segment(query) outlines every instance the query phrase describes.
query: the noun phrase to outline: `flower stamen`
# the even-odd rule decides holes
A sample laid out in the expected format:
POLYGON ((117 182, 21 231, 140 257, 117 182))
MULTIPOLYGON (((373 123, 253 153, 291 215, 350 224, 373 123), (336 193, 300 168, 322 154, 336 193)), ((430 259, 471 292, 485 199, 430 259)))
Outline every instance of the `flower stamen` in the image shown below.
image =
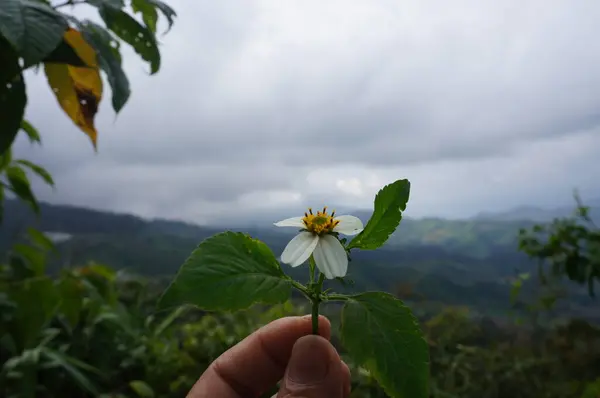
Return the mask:
POLYGON ((311 207, 308 213, 304 213, 304 217, 302 219, 303 224, 305 225, 307 230, 317 235, 322 235, 333 232, 333 229, 339 224, 339 220, 334 220, 334 215, 335 211, 330 214, 327 213, 327 207, 324 207, 322 211, 317 211, 317 214, 313 214, 311 207))

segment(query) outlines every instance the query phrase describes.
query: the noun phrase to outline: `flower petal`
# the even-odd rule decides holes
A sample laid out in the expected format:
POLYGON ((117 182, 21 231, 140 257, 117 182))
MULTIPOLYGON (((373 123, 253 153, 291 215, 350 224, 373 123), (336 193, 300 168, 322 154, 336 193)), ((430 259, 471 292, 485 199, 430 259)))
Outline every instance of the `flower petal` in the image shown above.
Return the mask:
POLYGON ((281 261, 288 264, 293 267, 295 267, 303 263, 308 259, 315 249, 320 239, 318 235, 315 235, 309 232, 301 232, 292 239, 285 248, 281 256, 281 261))
POLYGON ((328 279, 332 279, 336 277, 342 277, 346 275, 348 264, 348 257, 345 249, 335 236, 329 235, 325 235, 320 238, 313 254, 316 264, 319 269, 328 279))
POLYGON ((342 215, 334 218, 339 221, 340 221, 338 225, 334 228, 334 232, 342 233, 342 234, 351 236, 360 233, 364 228, 362 221, 358 218, 354 216, 350 215, 342 215))
POLYGON ((302 221, 302 217, 292 217, 294 218, 290 218, 274 223, 275 226, 282 227, 297 227, 301 228, 305 227, 304 223, 302 221))

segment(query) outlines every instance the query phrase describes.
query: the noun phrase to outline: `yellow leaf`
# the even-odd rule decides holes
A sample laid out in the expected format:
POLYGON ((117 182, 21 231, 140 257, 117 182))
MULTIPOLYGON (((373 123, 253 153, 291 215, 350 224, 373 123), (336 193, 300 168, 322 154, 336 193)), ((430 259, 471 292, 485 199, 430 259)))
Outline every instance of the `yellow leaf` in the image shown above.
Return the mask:
POLYGON ((94 123, 94 118, 98 110, 98 106, 102 97, 102 82, 97 63, 95 51, 83 38, 80 32, 70 28, 64 35, 65 41, 74 49, 77 54, 89 67, 75 67, 67 64, 49 63, 44 64, 45 72, 49 84, 63 110, 80 129, 89 136, 96 149, 97 133, 94 123))
POLYGON ((98 68, 97 60, 95 51, 85 40, 80 32, 75 29, 69 28, 63 36, 64 40, 72 47, 75 52, 84 63, 93 68, 98 68))

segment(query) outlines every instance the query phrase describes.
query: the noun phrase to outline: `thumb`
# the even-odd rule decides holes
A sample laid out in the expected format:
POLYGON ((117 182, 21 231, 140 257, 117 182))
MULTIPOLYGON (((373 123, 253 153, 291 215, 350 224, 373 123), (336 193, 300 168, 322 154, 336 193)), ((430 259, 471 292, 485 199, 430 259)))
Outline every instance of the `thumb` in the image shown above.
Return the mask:
POLYGON ((330 342, 320 336, 308 335, 297 340, 293 348, 281 387, 277 397, 284 398, 300 397, 305 398, 342 398, 344 393, 345 374, 342 362, 337 352, 330 342))

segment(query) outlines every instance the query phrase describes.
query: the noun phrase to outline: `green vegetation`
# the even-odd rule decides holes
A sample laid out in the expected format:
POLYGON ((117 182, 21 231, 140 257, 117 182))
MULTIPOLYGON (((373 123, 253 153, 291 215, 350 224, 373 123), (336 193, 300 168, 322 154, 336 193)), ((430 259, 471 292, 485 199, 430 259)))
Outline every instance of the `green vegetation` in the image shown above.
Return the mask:
POLYGON ((151 74, 157 73, 160 67, 160 53, 156 37, 159 12, 164 16, 170 29, 176 14, 171 7, 159 0, 134 0, 127 3, 123 0, 69 0, 65 1, 35 0, 3 0, 0 10, 0 221, 5 211, 4 199, 12 195, 26 203, 38 214, 40 207, 32 190, 28 172, 36 175, 49 185, 54 185, 51 174, 41 166, 26 159, 13 159, 13 144, 19 132, 25 133, 31 143, 41 145, 42 139, 35 127, 24 118, 28 100, 26 91, 25 72, 32 69, 38 72, 42 67, 49 86, 56 98, 58 104, 76 126, 89 137, 96 150, 98 133, 94 124, 95 117, 103 97, 104 83, 100 71, 104 72, 111 89, 113 110, 118 113, 127 102, 131 93, 128 80, 123 70, 120 48, 122 43, 127 43, 151 67, 151 74), (96 9, 105 26, 88 19, 80 19, 66 12, 65 7, 72 8, 84 3, 96 9), (131 13, 140 15, 144 24, 137 21, 131 13))
MULTIPOLYGON (((432 227, 429 220, 407 220, 402 221, 398 233, 408 237, 415 242, 397 245, 393 242, 376 251, 353 253, 349 276, 354 282, 353 286, 334 286, 338 290, 348 292, 380 289, 402 295, 405 300, 422 303, 423 311, 436 310, 447 305, 466 305, 476 312, 505 316, 508 310, 511 281, 520 272, 536 272, 535 264, 524 254, 517 251, 518 239, 518 227, 532 223, 519 224, 499 222, 456 221, 440 220, 437 227, 432 227), (490 228, 499 232, 499 238, 484 234, 473 243, 473 247, 483 247, 486 255, 475 253, 467 244, 463 250, 446 242, 430 243, 425 236, 437 228, 458 239, 463 233, 467 224, 472 224, 474 231, 490 228), (502 244, 503 236, 513 236, 506 244, 502 244), (427 234, 414 233, 423 229, 427 234)), ((48 270, 53 273, 66 266, 84 264, 93 261, 134 272, 161 278, 170 278, 199 242, 221 231, 221 229, 162 220, 146 220, 130 215, 117 214, 66 206, 57 206, 40 203, 41 213, 38 218, 24 205, 16 201, 7 201, 5 205, 8 216, 0 230, 0 251, 6 250, 19 241, 18 236, 31 227, 47 232, 60 232, 72 235, 70 239, 57 244, 57 252, 49 258, 48 270)), ((571 316, 598 317, 594 300, 589 298, 585 289, 570 286, 570 300, 559 303, 554 310, 559 315, 567 313, 571 316)), ((245 230, 251 235, 266 242, 275 252, 281 252, 295 231, 279 230, 274 231, 270 227, 245 230)), ((305 278, 302 270, 286 268, 286 272, 295 277, 305 278)), ((534 288, 536 280, 532 279, 526 283, 528 291, 534 288)))
POLYGON ((447 250, 455 253, 468 252, 472 256, 482 258, 487 256, 496 249, 507 247, 514 248, 517 238, 515 232, 519 228, 533 225, 531 221, 523 220, 519 221, 489 220, 456 220, 432 219, 410 220, 403 222, 402 230, 398 231, 389 243, 401 246, 428 245, 442 246, 447 250))
POLYGON ((536 225, 530 230, 520 229, 520 249, 526 252, 529 256, 538 260, 540 279, 546 285, 567 275, 568 279, 581 285, 586 285, 590 296, 595 296, 595 285, 600 279, 600 230, 596 225, 590 215, 590 208, 582 205, 580 200, 576 195, 577 208, 573 216, 568 218, 556 219, 548 225, 536 225), (549 281, 544 270, 545 263, 549 263, 551 275, 549 281))
MULTIPOLYGON (((187 307, 165 312, 155 312, 156 301, 165 284, 158 279, 136 276, 123 270, 119 271, 94 263, 83 266, 65 268, 48 277, 44 269, 46 255, 52 256, 53 250, 50 242, 37 232, 29 231, 20 245, 15 245, 6 258, 0 276, 1 333, 0 348, 3 365, 0 377, 0 390, 3 396, 156 397, 182 397, 212 360, 258 327, 281 316, 307 313, 310 309, 291 302, 270 307, 260 306, 232 314, 211 314, 187 307)), ((431 352, 431 396, 436 398, 457 397, 588 398, 597 386, 594 382, 600 370, 600 330, 582 320, 572 320, 552 328, 530 323, 519 326, 506 317, 503 321, 478 315, 466 307, 445 306, 442 311, 422 313, 421 318, 431 352)), ((342 337, 335 332, 333 340, 352 369, 354 397, 386 397, 368 372, 352 363, 338 344, 342 337)), ((329 313, 335 326, 341 320, 329 313)), ((473 292, 472 302, 478 301, 477 292, 473 292)), ((270 397, 274 390, 264 395, 270 397)))
POLYGON ((0 113, 0 154, 4 154, 12 145, 18 132, 22 130, 30 136, 38 134, 34 127, 23 118, 27 103, 26 85, 24 72, 31 68, 42 69, 59 105, 76 126, 87 135, 96 148, 98 133, 94 124, 94 119, 103 97, 103 82, 100 70, 105 73, 112 92, 112 106, 115 112, 119 112, 129 99, 131 92, 128 80, 122 68, 121 43, 127 43, 150 67, 151 75, 159 71, 161 58, 156 37, 158 14, 162 13, 171 28, 175 14, 174 10, 160 0, 134 0, 127 3, 123 0, 69 0, 65 1, 35 0, 3 0, 0 16, 0 113), (88 19, 80 19, 66 13, 66 9, 85 3, 96 9, 105 26, 88 19), (134 17, 135 13, 140 15, 144 23, 138 22, 134 17))
MULTIPOLYGON (((40 203, 41 213, 38 218, 24 203, 10 200, 4 204, 7 211, 0 233, 5 255, 2 280, 3 358, 8 358, 1 385, 7 396, 21 392, 26 369, 34 369, 38 387, 52 390, 37 396, 52 396, 59 391, 73 391, 73 396, 96 396, 89 391, 134 397, 152 389, 154 396, 182 396, 210 362, 222 352, 261 325, 285 314, 307 314, 310 310, 294 301, 272 307, 259 306, 233 315, 209 314, 189 307, 169 313, 155 313, 156 299, 178 266, 198 243, 219 230, 163 220, 148 221, 132 216, 40 203), (69 234, 70 238, 57 244, 48 252, 49 242, 30 228, 69 234), (36 303, 43 302, 49 305, 40 309, 36 303), (43 384, 41 380, 51 380, 57 384, 43 384), (116 268, 108 268, 97 263, 111 264, 116 268)), ((552 291, 535 277, 515 279, 515 268, 536 275, 536 264, 517 251, 517 246, 492 242, 485 257, 447 249, 444 244, 387 245, 385 249, 353 255, 353 286, 336 286, 337 290, 384 289, 409 302, 419 315, 431 348, 431 397, 581 397, 585 389, 592 392, 600 367, 600 331, 587 321, 598 321, 597 302, 589 297, 586 286, 560 283, 560 274, 553 278, 552 291), (555 286, 562 286, 558 297, 555 286)), ((368 373, 347 359, 352 367, 355 396, 385 397, 383 393, 368 373)), ((290 235, 275 233, 268 229, 251 231, 277 250, 282 249, 290 235)), ((444 228, 455 226, 458 235, 466 222, 445 221, 444 228)), ((551 235, 538 236, 539 248, 552 241, 551 235)), ((508 235, 509 224, 499 223, 494 227, 508 235)), ((328 314, 336 325, 340 321, 336 311, 328 314)), ((541 227, 531 227, 520 236, 539 231, 541 227)), ((419 220, 410 220, 410 227, 418 226, 419 220)), ((516 241, 519 230, 512 230, 516 241)), ((335 334, 334 343, 343 337, 335 334)), ((581 254, 588 253, 582 245, 581 254)))

